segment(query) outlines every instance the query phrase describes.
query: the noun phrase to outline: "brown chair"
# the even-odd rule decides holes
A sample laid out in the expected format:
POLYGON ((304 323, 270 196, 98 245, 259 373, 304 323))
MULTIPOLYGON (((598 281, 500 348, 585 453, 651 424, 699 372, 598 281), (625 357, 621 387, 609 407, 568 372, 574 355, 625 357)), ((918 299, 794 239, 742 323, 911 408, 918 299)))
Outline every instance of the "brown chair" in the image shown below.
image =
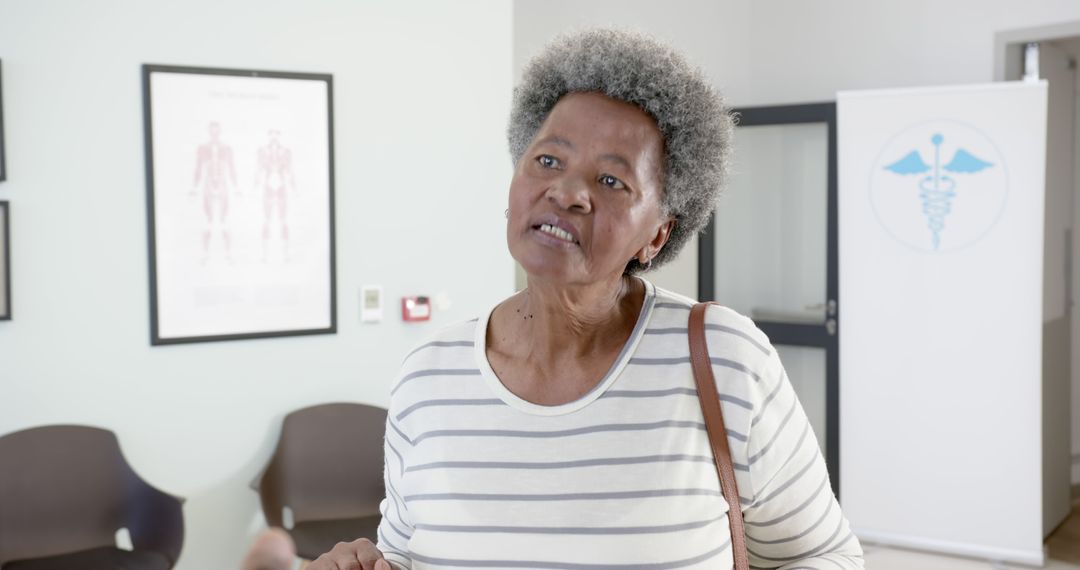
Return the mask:
POLYGON ((263 512, 268 524, 285 528, 294 540, 299 557, 311 560, 330 550, 337 542, 369 537, 374 543, 380 518, 379 505, 384 496, 383 471, 383 439, 387 413, 385 409, 360 404, 332 403, 296 410, 285 417, 277 447, 268 465, 252 486, 260 495, 263 512), (292 512, 292 528, 285 526, 284 510, 287 506, 292 512))
POLYGON ((181 550, 184 532, 181 500, 152 487, 141 479, 125 461, 116 438, 111 431, 86 426, 54 425, 23 430, 0 437, 0 570, 117 569, 166 570, 174 566, 181 550), (116 548, 116 533, 121 527, 129 530, 133 551, 116 548))

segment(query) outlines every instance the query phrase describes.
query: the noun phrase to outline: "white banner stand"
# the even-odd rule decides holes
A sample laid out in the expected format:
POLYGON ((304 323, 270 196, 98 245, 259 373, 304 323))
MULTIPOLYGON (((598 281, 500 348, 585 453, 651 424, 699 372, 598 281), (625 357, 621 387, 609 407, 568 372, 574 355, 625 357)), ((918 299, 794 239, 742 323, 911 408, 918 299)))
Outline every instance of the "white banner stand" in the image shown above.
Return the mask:
POLYGON ((1047 85, 1043 82, 838 93, 841 434, 842 505, 858 536, 865 541, 1041 566, 1043 562, 1041 403, 1044 188, 1047 85))

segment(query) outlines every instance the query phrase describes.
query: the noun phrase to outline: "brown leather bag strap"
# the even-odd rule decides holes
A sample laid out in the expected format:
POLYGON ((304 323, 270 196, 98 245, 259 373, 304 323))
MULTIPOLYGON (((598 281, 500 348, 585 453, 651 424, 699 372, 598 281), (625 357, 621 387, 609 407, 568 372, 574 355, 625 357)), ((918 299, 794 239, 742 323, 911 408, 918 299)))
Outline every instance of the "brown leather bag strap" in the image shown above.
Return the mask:
POLYGON ((691 360, 698 393, 707 431, 721 485, 723 495, 729 506, 728 516, 731 533, 731 544, 735 570, 749 570, 749 564, 745 538, 745 530, 739 495, 721 408, 705 337, 705 314, 709 304, 718 304, 710 301, 695 304, 690 313, 689 322, 689 340, 691 360))

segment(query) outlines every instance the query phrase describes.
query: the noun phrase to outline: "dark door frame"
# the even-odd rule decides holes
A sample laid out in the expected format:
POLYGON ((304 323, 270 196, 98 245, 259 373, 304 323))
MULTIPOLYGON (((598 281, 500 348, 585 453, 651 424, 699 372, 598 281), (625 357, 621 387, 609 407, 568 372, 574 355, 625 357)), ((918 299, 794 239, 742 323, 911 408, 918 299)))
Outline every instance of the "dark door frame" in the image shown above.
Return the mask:
MULTIPOLYGON (((837 170, 837 130, 835 102, 756 107, 736 109, 739 127, 811 123, 826 123, 828 132, 827 155, 827 221, 826 324, 787 323, 759 320, 755 322, 774 344, 823 348, 826 353, 826 460, 833 491, 839 497, 840 484, 839 401, 838 285, 837 170)), ((698 296, 701 301, 716 300, 715 281, 715 214, 713 212, 704 232, 700 236, 698 252, 698 296)))

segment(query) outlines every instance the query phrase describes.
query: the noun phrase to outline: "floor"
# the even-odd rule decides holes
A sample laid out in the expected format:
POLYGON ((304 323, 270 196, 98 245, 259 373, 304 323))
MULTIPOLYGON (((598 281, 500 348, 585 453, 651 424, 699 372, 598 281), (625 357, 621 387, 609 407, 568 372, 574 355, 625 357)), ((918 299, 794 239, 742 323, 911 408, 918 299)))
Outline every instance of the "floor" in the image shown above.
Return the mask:
MULTIPOLYGON (((872 570, 1021 570, 1027 570, 1031 567, 981 560, 947 556, 882 547, 864 543, 865 563, 866 568, 872 570)), ((1064 561, 1051 557, 1044 568, 1051 570, 1080 570, 1080 562, 1064 561)))
MULTIPOLYGON (((863 542, 866 568, 873 570, 1001 570, 1025 569, 1029 567, 982 560, 938 555, 885 547, 863 542)), ((1080 486, 1073 490, 1073 511, 1066 520, 1047 540, 1048 558, 1045 568, 1051 570, 1080 570, 1080 486)))

